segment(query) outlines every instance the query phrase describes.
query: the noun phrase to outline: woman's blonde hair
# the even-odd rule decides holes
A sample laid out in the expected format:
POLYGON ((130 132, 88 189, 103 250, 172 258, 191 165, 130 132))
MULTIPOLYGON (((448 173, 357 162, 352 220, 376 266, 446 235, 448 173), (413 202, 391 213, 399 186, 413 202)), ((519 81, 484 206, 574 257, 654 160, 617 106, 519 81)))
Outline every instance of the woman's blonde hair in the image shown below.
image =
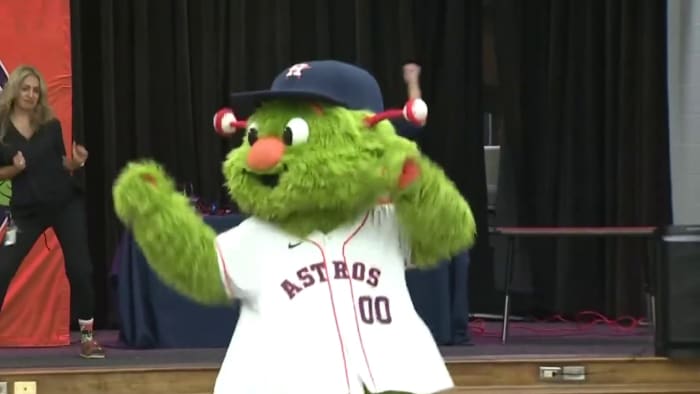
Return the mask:
POLYGON ((40 93, 38 101, 31 118, 32 127, 37 127, 47 122, 55 117, 54 113, 48 102, 47 93, 47 86, 45 81, 41 74, 35 67, 28 65, 20 65, 10 74, 7 82, 0 93, 0 142, 3 142, 8 130, 11 115, 25 79, 30 76, 36 77, 39 82, 40 93))

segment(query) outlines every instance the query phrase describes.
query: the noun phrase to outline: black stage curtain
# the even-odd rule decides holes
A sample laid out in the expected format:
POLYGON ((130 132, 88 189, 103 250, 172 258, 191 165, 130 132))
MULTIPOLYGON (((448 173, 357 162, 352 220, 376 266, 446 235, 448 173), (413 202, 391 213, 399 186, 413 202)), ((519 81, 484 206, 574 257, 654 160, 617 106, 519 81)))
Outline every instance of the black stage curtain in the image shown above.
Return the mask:
MULTIPOLYGON (((152 158, 160 162, 181 183, 193 183, 196 194, 208 201, 225 201, 220 166, 226 152, 241 141, 223 141, 212 132, 212 114, 226 104, 229 92, 268 87, 275 75, 288 65, 304 60, 330 58, 357 63, 374 73, 385 91, 385 105, 401 107, 407 98, 400 68, 409 59, 423 64, 422 85, 431 113, 429 124, 419 140, 426 153, 443 166, 474 206, 482 239, 486 239, 486 198, 481 131, 481 1, 445 0, 386 1, 280 0, 216 0, 198 1, 176 0, 72 0, 75 136, 84 140, 91 156, 85 175, 92 252, 98 267, 96 275, 103 310, 98 322, 109 320, 110 312, 106 274, 122 230, 113 213, 110 188, 116 175, 129 159, 152 158)), ((478 271, 491 272, 480 245, 472 253, 475 281, 484 282, 478 271)))
MULTIPOLYGON (((671 222, 671 211, 666 79, 666 2, 654 0, 631 1, 615 0, 492 0, 488 11, 493 21, 500 80, 499 91, 505 125, 496 223, 504 225, 537 226, 616 226, 663 225, 671 222)), ((528 297, 515 298, 515 313, 574 313, 584 310, 595 310, 609 315, 642 314, 644 309, 641 285, 646 249, 641 242, 591 240, 543 241, 525 241, 517 253, 526 267, 518 267, 522 272, 531 273, 534 305, 517 304, 528 297)))

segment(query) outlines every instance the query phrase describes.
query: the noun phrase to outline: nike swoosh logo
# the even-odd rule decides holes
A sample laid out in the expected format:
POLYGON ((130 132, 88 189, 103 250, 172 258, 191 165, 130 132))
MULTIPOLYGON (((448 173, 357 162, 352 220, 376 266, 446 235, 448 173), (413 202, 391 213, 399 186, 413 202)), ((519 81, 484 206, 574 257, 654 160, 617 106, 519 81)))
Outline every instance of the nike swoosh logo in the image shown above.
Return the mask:
POLYGON ((288 245, 288 248, 291 249, 292 249, 300 245, 303 242, 291 243, 291 241, 288 245))

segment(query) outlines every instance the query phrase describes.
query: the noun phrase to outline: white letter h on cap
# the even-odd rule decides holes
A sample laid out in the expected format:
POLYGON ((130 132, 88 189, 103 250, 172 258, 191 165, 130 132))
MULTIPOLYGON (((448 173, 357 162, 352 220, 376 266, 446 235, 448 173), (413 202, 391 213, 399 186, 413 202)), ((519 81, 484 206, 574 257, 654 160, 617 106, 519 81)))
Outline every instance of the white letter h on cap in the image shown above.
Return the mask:
POLYGON ((302 76, 302 71, 312 68, 308 65, 309 64, 303 63, 299 64, 296 64, 290 67, 287 72, 286 77, 288 78, 292 76, 299 78, 302 76))

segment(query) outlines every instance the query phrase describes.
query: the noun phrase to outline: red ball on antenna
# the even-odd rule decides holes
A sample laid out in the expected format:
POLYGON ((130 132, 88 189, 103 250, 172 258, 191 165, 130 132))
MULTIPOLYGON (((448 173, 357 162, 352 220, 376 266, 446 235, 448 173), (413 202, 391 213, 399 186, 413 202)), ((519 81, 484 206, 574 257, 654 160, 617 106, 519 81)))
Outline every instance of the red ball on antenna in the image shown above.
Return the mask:
POLYGON ((403 109, 403 115, 405 119, 412 123, 419 125, 424 125, 426 122, 428 114, 428 108, 426 103, 420 98, 415 98, 417 99, 412 99, 407 102, 403 109))
POLYGON ((214 128, 217 133, 226 136, 231 135, 235 133, 237 129, 242 129, 246 128, 246 122, 237 120, 234 114, 232 109, 228 108, 223 108, 217 111, 213 119, 214 128))
POLYGON ((371 127, 383 120, 389 119, 400 118, 402 117, 412 123, 421 126, 425 125, 428 114, 428 108, 426 102, 419 98, 409 100, 404 106, 403 109, 392 109, 368 116, 365 120, 366 124, 371 127))

